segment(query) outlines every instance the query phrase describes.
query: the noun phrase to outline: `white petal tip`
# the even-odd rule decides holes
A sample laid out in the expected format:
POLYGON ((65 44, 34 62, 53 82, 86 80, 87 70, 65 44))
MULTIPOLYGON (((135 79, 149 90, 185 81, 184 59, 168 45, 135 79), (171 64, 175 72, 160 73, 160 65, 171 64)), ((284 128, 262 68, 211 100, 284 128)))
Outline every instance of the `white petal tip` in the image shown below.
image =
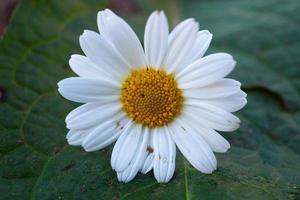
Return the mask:
POLYGON ((86 28, 85 30, 83 30, 82 34, 79 36, 81 37, 89 32, 86 28))
POLYGON ((74 146, 80 146, 81 144, 81 142, 77 140, 73 140, 72 138, 67 138, 67 141, 69 145, 74 146))
POLYGON ((205 174, 212 174, 216 169, 216 167, 215 167, 211 169, 202 170, 204 169, 200 170, 199 171, 205 174))
POLYGON ((153 166, 152 165, 150 166, 144 166, 141 171, 142 174, 146 174, 152 170, 153 166))
POLYGON ((170 182, 169 181, 169 180, 164 181, 166 180, 157 180, 158 183, 163 184, 170 182))
POLYGON ((163 183, 161 184, 166 183, 167 183, 172 179, 172 175, 171 177, 155 177, 158 183, 163 183))
POLYGON ((81 144, 83 148, 86 152, 91 152, 96 151, 90 147, 86 146, 83 146, 83 144, 81 144))
POLYGON ((57 83, 57 84, 59 88, 58 90, 61 94, 61 89, 60 88, 62 85, 64 81, 64 79, 60 81, 57 83))
POLYGON ((131 181, 134 177, 135 176, 126 176, 126 174, 123 174, 126 172, 117 172, 117 177, 119 182, 123 183, 127 183, 131 181))
POLYGON ((225 153, 229 151, 230 147, 231 147, 229 143, 227 143, 229 144, 225 146, 220 149, 219 149, 213 152, 220 153, 225 153))
POLYGON ((164 11, 162 10, 158 12, 164 17, 166 17, 166 15, 164 11))
POLYGON ((208 36, 208 37, 212 37, 214 35, 208 30, 202 30, 198 32, 200 33, 198 34, 204 34, 208 36))

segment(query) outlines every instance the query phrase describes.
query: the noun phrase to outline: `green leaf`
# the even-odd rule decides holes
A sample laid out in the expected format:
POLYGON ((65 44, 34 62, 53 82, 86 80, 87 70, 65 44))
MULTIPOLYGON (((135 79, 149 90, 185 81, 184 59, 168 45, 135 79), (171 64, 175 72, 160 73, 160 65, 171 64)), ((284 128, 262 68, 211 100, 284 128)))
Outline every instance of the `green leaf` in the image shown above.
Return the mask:
POLYGON ((104 8, 109 4, 100 0, 30 1, 24 0, 17 9, 6 34, 0 43, 0 171, 0 199, 39 199, 188 199, 260 199, 264 200, 285 199, 300 199, 300 193, 300 82, 300 17, 298 13, 300 6, 298 0, 281 1, 277 0, 253 0, 161 1, 138 1, 138 13, 123 14, 142 38, 144 24, 150 11, 156 8, 165 8, 172 24, 184 18, 195 17, 200 23, 201 29, 208 29, 215 35, 209 52, 225 51, 233 54, 238 63, 232 77, 241 81, 248 95, 248 105, 238 114, 242 122, 241 128, 235 132, 222 134, 230 141, 232 148, 227 154, 217 154, 218 170, 209 176, 196 171, 178 152, 175 176, 168 184, 157 184, 152 173, 141 175, 128 184, 118 183, 115 172, 110 167, 111 148, 91 153, 85 152, 82 148, 69 146, 66 142, 65 136, 67 132, 64 121, 65 115, 78 105, 61 98, 57 92, 57 81, 73 75, 68 66, 68 60, 71 54, 81 53, 77 39, 84 29, 96 30, 96 12, 104 8))

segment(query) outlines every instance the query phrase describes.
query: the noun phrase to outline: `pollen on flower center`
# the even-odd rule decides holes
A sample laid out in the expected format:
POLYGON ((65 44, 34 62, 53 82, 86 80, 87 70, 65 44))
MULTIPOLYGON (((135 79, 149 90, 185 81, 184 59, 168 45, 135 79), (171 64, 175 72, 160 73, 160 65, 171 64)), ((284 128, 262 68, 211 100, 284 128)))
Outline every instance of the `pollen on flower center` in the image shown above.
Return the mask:
POLYGON ((183 100, 182 92, 177 86, 177 82, 172 74, 168 74, 163 70, 159 69, 147 68, 143 68, 141 69, 133 70, 129 76, 125 79, 122 85, 121 96, 121 100, 123 109, 127 114, 128 116, 138 123, 145 125, 149 127, 157 127, 165 125, 169 123, 176 117, 180 114, 182 108, 183 100))

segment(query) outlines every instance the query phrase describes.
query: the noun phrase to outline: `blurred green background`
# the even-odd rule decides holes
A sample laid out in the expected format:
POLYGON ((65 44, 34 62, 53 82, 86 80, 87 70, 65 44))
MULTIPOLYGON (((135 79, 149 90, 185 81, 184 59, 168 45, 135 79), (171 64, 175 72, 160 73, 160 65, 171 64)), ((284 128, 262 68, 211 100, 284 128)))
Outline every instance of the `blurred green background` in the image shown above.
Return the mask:
MULTIPOLYGON (((24 0, 17 4, 5 33, 0 40, 0 199, 6 200, 29 199, 47 200, 58 199, 110 199, 114 200, 127 199, 178 199, 197 200, 236 199, 277 200, 286 199, 295 200, 300 199, 300 31, 300 0, 161 0, 144 1, 140 0, 113 0, 108 2, 103 0, 24 0), (248 92, 248 105, 237 114, 242 121, 240 129, 232 133, 223 134, 230 142, 232 147, 227 154, 217 154, 218 168, 216 172, 210 175, 205 175, 195 170, 178 152, 176 170, 173 179, 167 184, 157 184, 152 173, 141 175, 128 184, 117 183, 116 175, 110 167, 111 148, 87 154, 82 148, 69 146, 66 142, 65 136, 67 131, 64 122, 65 115, 78 105, 64 99, 58 95, 56 83, 61 79, 74 75, 68 67, 68 60, 71 54, 81 53, 78 38, 84 29, 96 30, 96 16, 98 11, 107 7, 110 8, 126 19, 142 40, 144 26, 149 13, 156 9, 165 9, 171 27, 187 17, 192 17, 199 21, 201 29, 208 29, 215 35, 208 53, 225 51, 231 53, 237 61, 237 67, 230 76, 242 82, 244 91, 248 92)), ((6 21, 7 11, 1 7, 10 0, 1 0, 0 7, 1 23, 6 21)))

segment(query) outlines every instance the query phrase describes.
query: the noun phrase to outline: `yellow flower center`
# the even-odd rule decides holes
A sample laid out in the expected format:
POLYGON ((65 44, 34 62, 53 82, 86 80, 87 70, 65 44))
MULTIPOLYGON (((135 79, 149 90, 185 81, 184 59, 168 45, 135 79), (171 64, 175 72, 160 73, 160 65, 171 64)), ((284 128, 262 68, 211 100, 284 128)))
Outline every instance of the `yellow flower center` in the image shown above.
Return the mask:
POLYGON ((129 76, 125 79, 122 85, 121 96, 121 100, 124 112, 131 118, 136 122, 149 127, 157 127, 165 125, 171 122, 176 117, 180 114, 182 107, 184 99, 182 95, 182 91, 177 87, 177 82, 172 74, 168 74, 163 70, 159 69, 147 68, 143 68, 141 69, 133 70, 129 76))

